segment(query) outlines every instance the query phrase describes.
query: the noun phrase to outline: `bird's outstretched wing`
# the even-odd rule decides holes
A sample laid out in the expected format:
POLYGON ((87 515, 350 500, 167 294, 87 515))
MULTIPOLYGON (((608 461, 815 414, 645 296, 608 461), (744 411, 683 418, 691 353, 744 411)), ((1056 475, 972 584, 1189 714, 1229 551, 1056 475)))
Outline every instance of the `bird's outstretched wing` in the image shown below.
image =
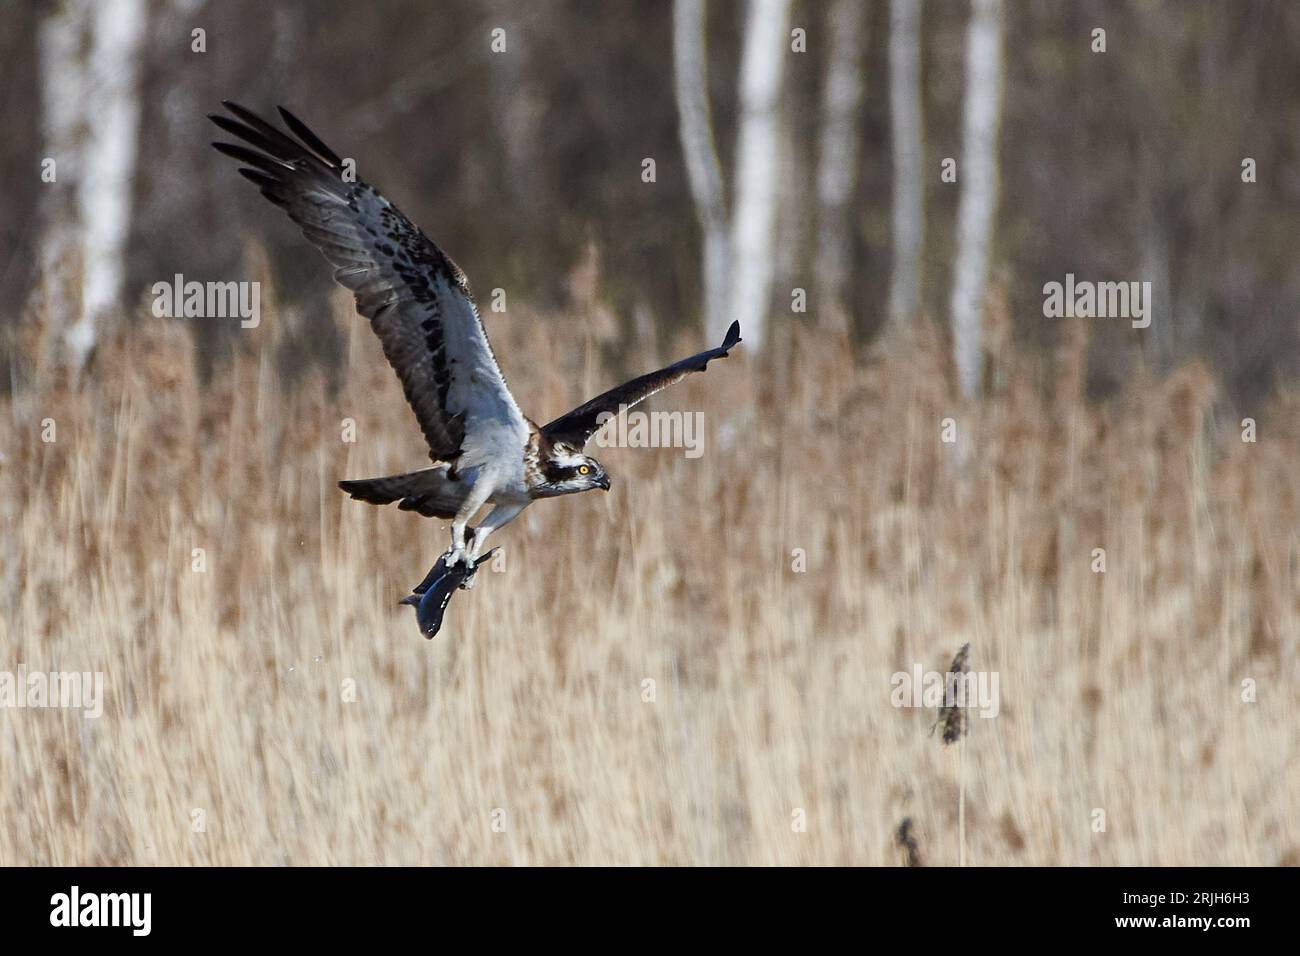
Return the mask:
POLYGON ((435 461, 456 461, 466 446, 495 447, 500 439, 522 448, 528 427, 496 363, 463 272, 381 193, 361 180, 347 181, 348 165, 291 113, 279 107, 288 134, 235 103, 223 103, 233 116, 210 115, 216 125, 249 145, 217 142, 213 147, 244 164, 239 172, 259 187, 263 196, 284 209, 335 268, 334 278, 354 293, 358 312, 369 320, 417 418, 435 461))
POLYGON ((704 370, 711 360, 726 357, 732 347, 741 341, 739 323, 733 321, 719 347, 707 350, 631 380, 596 397, 549 423, 542 430, 543 434, 554 442, 561 442, 580 450, 604 422, 607 415, 616 415, 623 407, 630 407, 661 390, 679 381, 688 374, 704 370))

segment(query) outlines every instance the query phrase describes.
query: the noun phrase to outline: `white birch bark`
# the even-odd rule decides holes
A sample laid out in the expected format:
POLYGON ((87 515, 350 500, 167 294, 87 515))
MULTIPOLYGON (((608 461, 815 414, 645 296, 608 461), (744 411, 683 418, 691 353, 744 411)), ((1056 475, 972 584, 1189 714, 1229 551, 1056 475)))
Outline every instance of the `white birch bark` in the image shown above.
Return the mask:
POLYGON ((40 216, 42 220, 37 291, 44 320, 57 333, 47 338, 47 362, 80 310, 80 247, 77 223, 76 190, 71 186, 78 172, 78 157, 84 132, 84 116, 80 106, 86 67, 82 50, 89 9, 89 0, 68 0, 62 5, 54 5, 40 23, 38 44, 41 93, 42 160, 54 161, 55 183, 41 182, 40 216))
POLYGON ((101 315, 118 304, 122 291, 137 149, 140 110, 137 77, 145 23, 145 0, 97 0, 90 18, 91 47, 81 100, 86 113, 87 134, 80 171, 78 195, 83 247, 83 288, 80 320, 68 331, 67 342, 73 364, 79 367, 96 341, 96 324, 101 315))
POLYGON ((703 247, 702 275, 705 323, 711 338, 715 332, 720 336, 729 322, 728 298, 730 277, 727 218, 721 171, 712 131, 707 86, 707 57, 705 0, 675 0, 673 29, 675 89, 679 119, 679 135, 687 169, 689 186, 702 233, 703 247))
POLYGON ((923 126, 920 87, 920 0, 892 0, 890 28, 890 93, 893 166, 892 264, 889 315, 892 322, 912 322, 919 310, 924 224, 923 126))
POLYGON ((42 20, 39 36, 43 155, 55 161, 56 182, 47 184, 42 203, 43 231, 40 253, 40 289, 45 317, 55 331, 47 341, 72 367, 80 369, 96 341, 96 320, 106 310, 117 305, 122 291, 139 121, 137 70, 145 26, 145 0, 64 0, 42 20))
POLYGON ((828 14, 829 58, 823 94, 817 177, 819 228, 816 273, 819 314, 843 314, 842 294, 850 256, 851 236, 850 205, 857 178, 858 152, 858 115, 863 94, 863 29, 867 10, 862 0, 836 0, 828 14))
MULTIPOLYGON (((740 105, 734 179, 735 198, 731 234, 731 317, 739 320, 746 338, 757 348, 761 346, 766 325, 773 272, 773 239, 777 194, 779 95, 789 40, 788 27, 791 0, 750 0, 740 72, 740 105)), ((720 337, 726 328, 714 328, 712 337, 720 337)))
POLYGON ((962 191, 959 202, 953 284, 950 308, 953 326, 954 358, 962 396, 970 400, 980 393, 982 373, 981 322, 998 196, 997 144, 1002 92, 1002 31, 1003 9, 1001 0, 973 0, 966 47, 966 83, 962 154, 957 172, 962 191))

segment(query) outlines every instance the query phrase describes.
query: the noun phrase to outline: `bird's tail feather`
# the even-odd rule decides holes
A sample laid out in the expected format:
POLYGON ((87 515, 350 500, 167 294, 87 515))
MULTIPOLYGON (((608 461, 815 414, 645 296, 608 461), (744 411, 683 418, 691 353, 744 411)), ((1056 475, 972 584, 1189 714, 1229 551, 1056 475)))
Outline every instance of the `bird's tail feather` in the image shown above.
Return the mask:
POLYGON ((430 517, 453 518, 467 491, 463 484, 452 477, 447 464, 434 467, 403 474, 368 479, 346 480, 339 481, 339 487, 355 499, 374 504, 385 504, 400 500, 399 509, 413 510, 430 517))

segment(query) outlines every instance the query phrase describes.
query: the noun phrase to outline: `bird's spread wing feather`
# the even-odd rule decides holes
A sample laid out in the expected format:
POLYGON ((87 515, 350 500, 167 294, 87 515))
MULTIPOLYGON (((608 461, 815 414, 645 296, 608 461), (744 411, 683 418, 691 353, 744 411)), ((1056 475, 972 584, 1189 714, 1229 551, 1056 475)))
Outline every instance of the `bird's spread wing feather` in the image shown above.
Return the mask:
POLYGON ((544 426, 542 433, 553 442, 562 442, 580 450, 610 415, 615 415, 623 408, 632 406, 694 372, 703 371, 711 360, 726 357, 732 347, 741 341, 739 323, 733 321, 720 346, 699 353, 629 381, 594 398, 544 426))
POLYGON ((282 107, 279 112, 292 136, 234 103, 224 103, 235 119, 217 114, 210 117, 217 126, 248 144, 214 143, 214 147, 244 164, 239 172, 259 187, 263 196, 284 209, 335 268, 335 279, 354 293, 359 313, 369 319, 416 415, 435 461, 455 461, 466 446, 493 447, 526 442, 527 425, 496 363, 463 272, 380 192, 362 181, 345 181, 345 163, 299 120, 282 107))

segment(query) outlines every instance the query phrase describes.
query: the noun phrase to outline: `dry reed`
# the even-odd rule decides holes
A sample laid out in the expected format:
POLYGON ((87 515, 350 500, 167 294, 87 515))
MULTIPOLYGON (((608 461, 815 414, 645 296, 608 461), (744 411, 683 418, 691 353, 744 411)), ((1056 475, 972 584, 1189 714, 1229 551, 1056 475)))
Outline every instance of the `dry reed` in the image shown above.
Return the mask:
MULTIPOLYGON (((1091 407, 1071 387, 1043 400, 1054 369, 1018 354, 1001 355, 997 389, 970 420, 951 398, 942 337, 925 324, 888 337, 861 367, 836 345, 794 326, 768 366, 740 354, 660 397, 657 408, 702 409, 708 423, 706 454, 690 461, 679 450, 595 449, 614 476, 614 493, 539 503, 500 536, 506 567, 454 602, 441 636, 426 643, 400 599, 446 545, 443 524, 346 500, 334 481, 418 466, 424 456, 415 426, 371 336, 342 297, 335 303, 350 358, 339 379, 307 367, 287 386, 273 356, 290 313, 271 310, 206 386, 197 381, 187 329, 150 318, 104 344, 80 389, 16 353, 21 382, 4 403, 0 668, 103 670, 109 699, 98 721, 69 710, 0 711, 0 864, 893 863, 903 811, 939 845, 956 831, 952 785, 919 711, 891 707, 889 676, 959 640, 979 642, 981 667, 1001 673, 1001 713, 980 725, 963 812, 973 858, 984 864, 1273 864, 1300 855, 1300 766, 1291 722, 1300 604, 1299 398, 1278 395, 1252 445, 1218 419, 1212 380, 1195 366, 1162 381, 1136 378, 1122 397, 1091 407), (953 414, 972 432, 966 474, 947 468, 939 421, 953 414), (1105 834, 1087 825, 1095 807, 1109 814, 1105 834), (1106 548, 1107 572, 1090 570, 1093 548, 1106 548), (57 442, 41 442, 42 420, 57 423, 57 442), (341 441, 344 418, 356 422, 357 442, 341 441), (1257 683, 1258 702, 1241 701, 1245 679, 1257 683)), ((562 410, 611 381, 582 309, 564 316, 515 309, 487 320, 513 390, 535 418, 562 410)), ((668 344, 636 339, 619 346, 627 356, 666 355, 668 344)))

